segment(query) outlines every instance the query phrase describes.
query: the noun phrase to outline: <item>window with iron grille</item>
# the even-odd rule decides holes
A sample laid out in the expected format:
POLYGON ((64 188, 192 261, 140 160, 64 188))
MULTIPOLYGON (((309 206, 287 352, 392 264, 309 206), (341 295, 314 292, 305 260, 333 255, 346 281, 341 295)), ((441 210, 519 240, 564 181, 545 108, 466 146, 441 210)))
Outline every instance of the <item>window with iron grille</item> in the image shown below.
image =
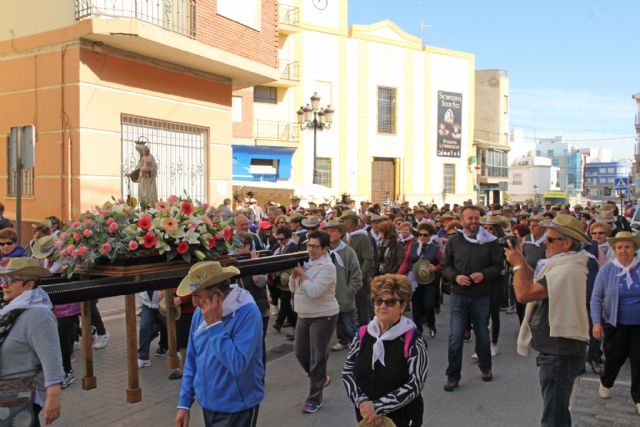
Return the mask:
POLYGON ((255 86, 254 89, 254 102, 258 103, 262 103, 277 104, 277 88, 273 87, 261 86, 255 86))
MULTIPOLYGON (((9 144, 10 144, 8 136, 7 139, 7 152, 6 152, 8 176, 7 185, 7 197, 16 197, 17 193, 17 185, 18 177, 16 168, 12 168, 10 160, 9 144)), ((22 196, 34 196, 34 168, 22 168, 22 196)))
POLYGON ((396 101, 397 89, 388 87, 378 87, 378 112, 377 129, 378 133, 389 134, 396 134, 396 101))
POLYGON ((455 194, 455 164, 443 164, 443 192, 449 194, 455 194))
POLYGON ((331 187, 331 158, 316 158, 316 163, 315 168, 316 176, 314 176, 314 184, 322 185, 327 187, 331 187))
POLYGON ((141 139, 146 140, 151 152, 158 166, 157 186, 159 198, 166 200, 171 195, 187 195, 196 201, 207 202, 206 181, 207 174, 206 149, 208 142, 208 128, 186 124, 128 115, 121 115, 122 167, 122 192, 124 196, 137 196, 136 184, 130 182, 127 175, 138 165, 139 156, 135 149, 136 142, 141 139))

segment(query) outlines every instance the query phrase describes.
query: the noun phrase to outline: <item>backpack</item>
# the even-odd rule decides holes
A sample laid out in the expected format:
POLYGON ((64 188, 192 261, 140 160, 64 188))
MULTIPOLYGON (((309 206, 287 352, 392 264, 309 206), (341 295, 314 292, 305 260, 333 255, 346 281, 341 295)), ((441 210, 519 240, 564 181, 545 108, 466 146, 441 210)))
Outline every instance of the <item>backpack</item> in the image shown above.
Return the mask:
MULTIPOLYGON (((404 333, 404 340, 405 338, 404 347, 404 358, 408 360, 409 354, 409 347, 412 340, 415 328, 413 328, 404 333)), ((359 350, 361 345, 364 337, 367 331, 367 325, 364 325, 359 328, 358 333, 359 342, 358 345, 359 350)))

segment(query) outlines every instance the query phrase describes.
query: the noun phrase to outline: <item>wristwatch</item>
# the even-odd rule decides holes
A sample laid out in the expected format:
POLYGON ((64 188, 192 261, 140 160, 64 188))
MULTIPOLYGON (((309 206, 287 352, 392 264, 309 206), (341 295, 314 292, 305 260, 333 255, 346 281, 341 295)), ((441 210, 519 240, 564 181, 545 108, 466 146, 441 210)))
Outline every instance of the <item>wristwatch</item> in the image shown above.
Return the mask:
POLYGON ((521 264, 519 265, 513 266, 512 271, 515 272, 525 267, 523 266, 525 265, 521 264))

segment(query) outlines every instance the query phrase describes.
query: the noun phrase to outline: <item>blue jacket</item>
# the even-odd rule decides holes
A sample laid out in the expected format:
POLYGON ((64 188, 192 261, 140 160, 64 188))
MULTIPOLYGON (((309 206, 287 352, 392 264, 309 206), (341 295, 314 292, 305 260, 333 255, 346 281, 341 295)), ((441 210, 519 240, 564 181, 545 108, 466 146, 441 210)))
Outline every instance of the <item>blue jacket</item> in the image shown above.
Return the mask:
MULTIPOLYGON (((601 323, 605 322, 615 327, 617 322, 619 298, 619 282, 620 278, 616 276, 621 270, 610 261, 603 265, 597 275, 590 304, 592 323, 601 323)), ((640 266, 633 270, 640 275, 640 266)))
POLYGON ((265 395, 262 381, 264 374, 264 367, 262 359, 262 317, 251 295, 244 289, 234 286, 223 302, 223 316, 221 321, 207 327, 199 307, 195 310, 192 320, 186 358, 184 367, 178 407, 188 409, 192 406, 194 395, 201 407, 209 410, 230 413, 239 412, 259 405, 265 395))

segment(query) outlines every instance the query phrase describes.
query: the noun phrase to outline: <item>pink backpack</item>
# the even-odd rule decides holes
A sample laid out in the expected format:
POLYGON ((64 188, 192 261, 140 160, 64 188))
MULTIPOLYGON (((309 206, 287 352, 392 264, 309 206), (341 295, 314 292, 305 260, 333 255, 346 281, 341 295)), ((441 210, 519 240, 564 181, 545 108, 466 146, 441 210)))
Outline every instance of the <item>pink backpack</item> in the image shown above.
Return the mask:
MULTIPOLYGON (((408 360, 409 354, 409 348, 415 329, 416 328, 412 328, 405 333, 404 338, 404 358, 408 360)), ((359 328, 358 332, 358 336, 359 340, 358 348, 359 350, 362 343, 363 338, 367 332, 367 325, 364 325, 359 328)))

